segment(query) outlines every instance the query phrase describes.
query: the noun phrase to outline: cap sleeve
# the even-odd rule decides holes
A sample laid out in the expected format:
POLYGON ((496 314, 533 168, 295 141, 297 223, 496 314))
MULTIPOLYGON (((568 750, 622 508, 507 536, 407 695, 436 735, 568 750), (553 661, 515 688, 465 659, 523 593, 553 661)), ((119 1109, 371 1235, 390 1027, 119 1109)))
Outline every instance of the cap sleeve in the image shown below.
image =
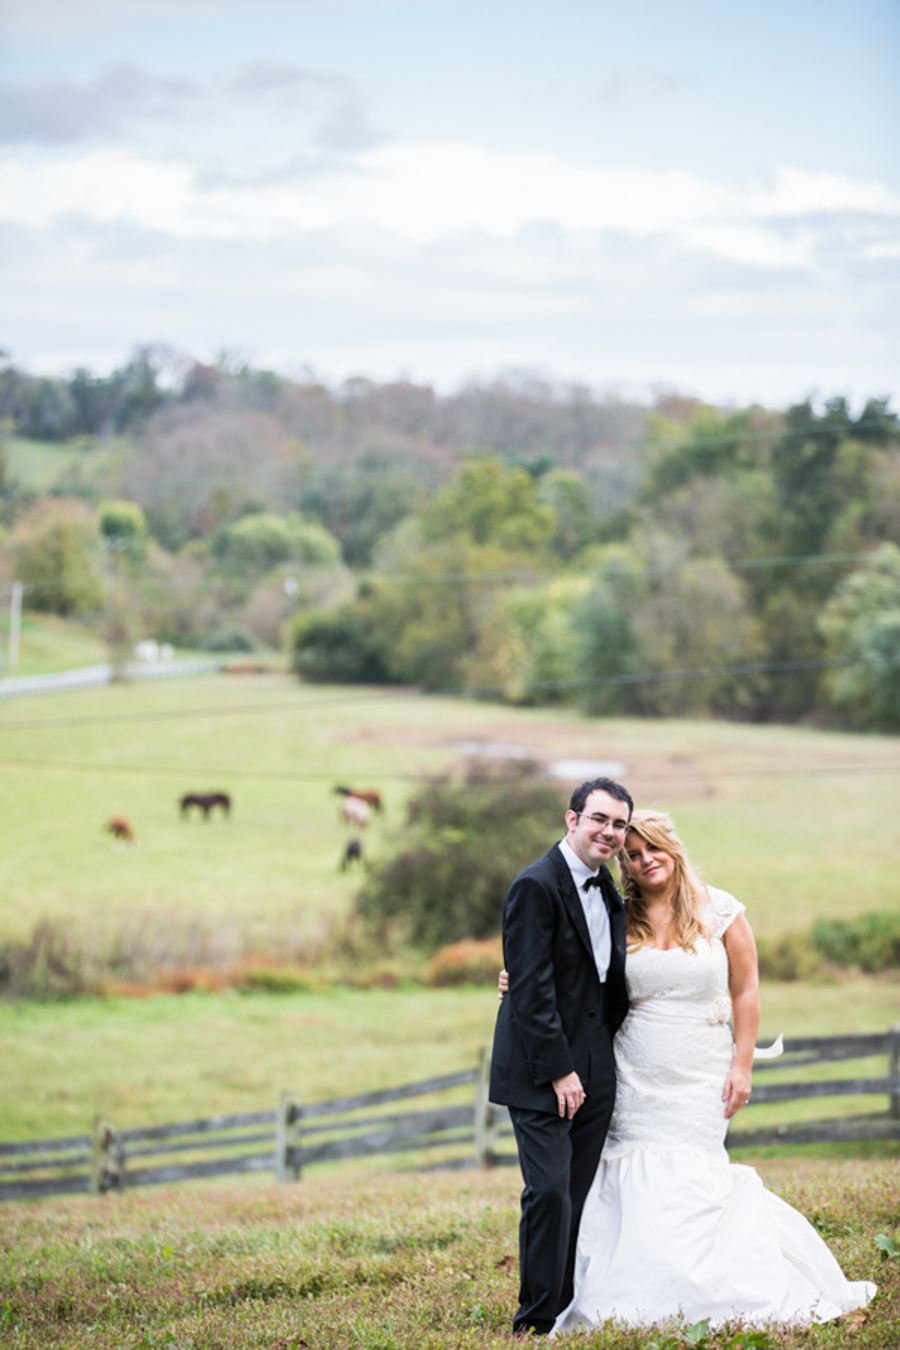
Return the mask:
POLYGON ((704 916, 711 930, 714 937, 721 938, 734 920, 746 911, 746 906, 737 900, 729 893, 709 886, 709 904, 704 916))

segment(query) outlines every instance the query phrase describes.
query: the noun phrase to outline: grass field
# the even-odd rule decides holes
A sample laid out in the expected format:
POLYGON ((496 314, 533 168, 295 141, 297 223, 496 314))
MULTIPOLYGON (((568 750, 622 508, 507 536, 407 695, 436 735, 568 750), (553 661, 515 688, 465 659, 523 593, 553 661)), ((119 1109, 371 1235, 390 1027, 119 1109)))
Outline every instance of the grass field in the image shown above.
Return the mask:
MULTIPOLYGON (((357 883, 335 870, 344 840, 331 789, 339 781, 382 788, 389 808, 366 845, 382 848, 417 777, 460 763, 460 742, 519 744, 545 760, 575 757, 622 761, 637 802, 669 807, 709 878, 745 899, 754 925, 765 934, 806 927, 814 917, 898 906, 900 743, 889 738, 703 722, 593 721, 568 712, 516 709, 388 691, 307 688, 273 674, 119 686, 0 704, 0 803, 5 829, 0 865, 0 936, 23 935, 45 916, 90 930, 146 920, 175 945, 199 925, 224 942, 309 940, 347 914, 357 883), (231 821, 180 821, 175 802, 184 790, 231 791, 237 808, 231 821), (100 830, 113 813, 128 816, 141 842, 137 852, 117 851, 100 830)), ((385 1172, 393 1159, 315 1171, 300 1185, 277 1188, 262 1176, 228 1187, 203 1183, 153 1192, 3 1206, 0 1234, 0 1340, 20 1347, 329 1350, 481 1350, 506 1344, 515 1298, 516 1171, 452 1175, 385 1172)), ((281 996, 230 992, 0 1005, 0 1139, 86 1132, 95 1113, 127 1126, 272 1106, 283 1087, 309 1101, 470 1067, 491 1034, 497 1002, 491 989, 333 989, 281 996)), ((881 1262, 873 1239, 900 1226, 900 1160, 867 1160, 766 1159, 762 1174, 818 1224, 851 1278, 876 1278, 883 1289, 868 1321, 768 1336, 772 1350, 887 1350, 900 1344, 900 1260, 881 1262)), ((763 1037, 882 1029, 897 1018, 898 981, 854 976, 830 983, 768 985, 763 992, 763 1037)), ((615 1350, 647 1350, 649 1333, 605 1328, 571 1343, 615 1350)), ((825 1113, 805 1102, 781 1112, 825 1113)), ((684 1340, 656 1335, 668 1350, 684 1340)), ((846 1110, 879 1105, 847 1099, 846 1110)), ((764 1124, 764 1107, 746 1122, 764 1124)))
MULTIPOLYGON (((22 616, 19 660, 17 673, 21 676, 51 673, 83 666, 95 665, 108 660, 108 647, 95 628, 78 624, 49 615, 40 615, 25 611, 22 616)), ((5 657, 7 652, 9 618, 7 613, 0 616, 0 635, 5 657)))
MULTIPOLYGON (((348 912, 358 882, 336 871, 345 836, 337 820, 334 783, 378 786, 387 796, 387 818, 372 829, 366 847, 376 852, 403 817, 403 803, 417 777, 460 762, 460 742, 519 744, 543 759, 593 757, 623 761, 637 801, 670 807, 708 876, 746 901, 753 924, 762 934, 805 927, 819 914, 837 915, 900 905, 895 878, 900 857, 900 743, 890 738, 705 722, 646 722, 581 718, 575 712, 513 709, 463 700, 428 698, 397 691, 302 687, 285 675, 214 677, 110 687, 0 704, 0 805, 5 830, 0 862, 0 937, 24 936, 45 916, 95 932, 145 922, 162 960, 175 960, 197 935, 226 955, 243 943, 312 945, 348 912), (180 820, 176 803, 182 792, 213 788, 228 790, 236 801, 232 820, 180 820), (128 816, 141 844, 134 853, 116 849, 101 828, 114 813, 128 816)), ((100 1110, 121 1126, 269 1105, 283 1086, 313 1098, 396 1083, 469 1065, 490 1036, 495 1007, 491 990, 334 991, 280 998, 221 994, 49 1005, 0 1005, 0 1139, 81 1131, 100 1110)), ((770 986, 764 998, 764 1035, 883 1030, 897 1018, 900 986, 894 979, 859 977, 830 984, 770 986)))
POLYGON ((0 935, 26 932, 41 916, 101 924, 135 912, 204 917, 220 926, 236 925, 264 941, 268 932, 313 931, 328 917, 346 912, 357 883, 335 871, 343 841, 331 788, 338 782, 379 786, 387 797, 387 824, 375 828, 368 845, 377 850, 387 827, 398 824, 413 780, 460 762, 460 742, 519 744, 543 759, 578 757, 622 761, 637 802, 672 808, 687 843, 710 879, 744 899, 756 929, 764 935, 807 926, 816 917, 900 906, 900 743, 896 738, 843 734, 793 727, 758 727, 713 722, 600 720, 558 710, 513 709, 461 699, 431 698, 401 691, 302 687, 285 674, 250 677, 224 676, 100 688, 0 705, 0 799, 6 842, 0 862, 0 935), (232 792, 237 808, 231 822, 180 821, 175 803, 182 792, 213 788, 232 792), (112 814, 125 814, 137 832, 140 849, 118 853, 100 830, 112 814))
POLYGON ((69 491, 88 488, 114 496, 118 477, 116 470, 128 446, 126 438, 85 445, 33 440, 17 436, 8 436, 3 439, 9 476, 18 489, 42 494, 57 486, 69 491))
MULTIPOLYGON (((69 1350, 148 1350, 159 1345, 181 1350, 492 1350, 507 1345, 516 1298, 516 1237, 519 1179, 511 1170, 491 1173, 404 1175, 365 1179, 334 1176, 283 1187, 187 1187, 165 1192, 5 1206, 0 1248, 0 1338, 22 1349, 65 1346, 69 1350)), ((763 1179, 817 1224, 850 1279, 875 1279, 880 1289, 867 1321, 765 1335, 762 1345, 779 1350, 893 1350, 900 1342, 900 1259, 880 1260, 874 1237, 895 1232, 900 1221, 900 1164, 791 1162, 762 1162, 763 1179)), ((674 1333, 607 1327, 565 1341, 568 1346, 612 1350, 644 1350, 653 1342, 670 1350, 688 1343, 674 1333)), ((707 1338, 705 1346, 738 1346, 734 1327, 707 1338)))
POLYGON ((55 484, 61 474, 73 468, 86 458, 85 452, 70 445, 32 440, 15 436, 3 438, 9 476, 20 488, 35 492, 46 491, 55 484))

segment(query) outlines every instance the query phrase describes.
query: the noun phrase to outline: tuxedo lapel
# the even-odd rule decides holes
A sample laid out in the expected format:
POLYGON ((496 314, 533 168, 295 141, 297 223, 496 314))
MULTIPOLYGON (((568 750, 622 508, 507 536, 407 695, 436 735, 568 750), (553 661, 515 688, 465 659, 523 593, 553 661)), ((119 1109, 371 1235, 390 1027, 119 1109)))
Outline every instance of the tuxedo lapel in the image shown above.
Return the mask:
POLYGON ((577 892, 571 872, 558 846, 556 844, 549 855, 556 871, 561 896, 574 926, 593 962, 595 957, 582 902, 577 892))

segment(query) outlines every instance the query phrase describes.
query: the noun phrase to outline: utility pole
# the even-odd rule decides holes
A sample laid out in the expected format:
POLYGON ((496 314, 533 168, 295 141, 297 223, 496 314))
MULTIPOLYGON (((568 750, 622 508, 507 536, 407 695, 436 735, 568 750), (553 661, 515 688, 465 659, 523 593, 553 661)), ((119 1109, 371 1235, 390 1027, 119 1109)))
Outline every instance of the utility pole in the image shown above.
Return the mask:
POLYGON ((11 678, 17 674, 19 659, 22 597, 24 587, 21 581, 13 581, 11 589, 10 624, 9 631, 7 667, 7 673, 11 678))

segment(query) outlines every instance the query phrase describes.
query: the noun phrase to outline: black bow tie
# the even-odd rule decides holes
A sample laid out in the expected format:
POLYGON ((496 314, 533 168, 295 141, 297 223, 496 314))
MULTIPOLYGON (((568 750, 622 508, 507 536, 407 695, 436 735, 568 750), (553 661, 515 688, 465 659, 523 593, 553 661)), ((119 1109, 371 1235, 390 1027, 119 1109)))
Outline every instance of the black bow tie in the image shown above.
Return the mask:
POLYGON ((601 875, 597 873, 597 875, 588 877, 583 884, 582 888, 584 891, 588 891, 594 887, 601 887, 603 883, 601 875))

